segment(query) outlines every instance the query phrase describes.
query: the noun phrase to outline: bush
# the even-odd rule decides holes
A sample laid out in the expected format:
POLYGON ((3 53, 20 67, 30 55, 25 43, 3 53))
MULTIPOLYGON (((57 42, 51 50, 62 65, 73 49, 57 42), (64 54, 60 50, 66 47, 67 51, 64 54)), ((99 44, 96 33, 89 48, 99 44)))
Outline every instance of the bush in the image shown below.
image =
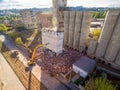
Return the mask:
POLYGON ((15 41, 17 43, 15 44, 23 45, 23 41, 22 41, 21 37, 17 37, 15 41))
POLYGON ((88 84, 86 84, 85 89, 86 90, 117 90, 116 86, 112 85, 112 82, 107 79, 108 78, 96 77, 98 78, 92 79, 90 80, 88 84))
POLYGON ((14 40, 16 40, 17 37, 21 37, 19 33, 15 32, 11 32, 13 33, 8 33, 8 36, 12 38, 14 40))
POLYGON ((101 33, 101 30, 100 29, 96 29, 92 31, 92 36, 95 37, 93 36, 98 36, 99 37, 101 33))
POLYGON ((8 31, 8 27, 5 26, 7 25, 1 24, 0 25, 0 32, 4 32, 8 31))

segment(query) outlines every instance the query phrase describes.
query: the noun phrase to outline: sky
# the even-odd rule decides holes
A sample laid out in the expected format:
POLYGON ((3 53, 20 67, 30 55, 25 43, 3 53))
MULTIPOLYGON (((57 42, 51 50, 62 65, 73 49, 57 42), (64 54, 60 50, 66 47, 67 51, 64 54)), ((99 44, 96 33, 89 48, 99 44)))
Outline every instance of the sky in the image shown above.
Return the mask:
MULTIPOLYGON (((0 9, 6 9, 19 8, 17 9, 24 8, 35 8, 33 7, 40 8, 51 7, 52 5, 52 0, 0 0, 0 9)), ((92 7, 107 7, 110 6, 108 7, 113 6, 120 7, 120 0, 67 0, 67 6, 77 6, 92 7)))

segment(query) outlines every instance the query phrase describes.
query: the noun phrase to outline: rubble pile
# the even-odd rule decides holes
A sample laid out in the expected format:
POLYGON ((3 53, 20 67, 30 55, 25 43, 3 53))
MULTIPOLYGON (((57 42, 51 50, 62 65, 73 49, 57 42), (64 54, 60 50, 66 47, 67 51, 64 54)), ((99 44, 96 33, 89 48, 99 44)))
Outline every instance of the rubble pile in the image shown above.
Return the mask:
POLYGON ((62 53, 57 56, 55 55, 56 54, 46 49, 42 52, 44 52, 44 56, 42 58, 41 56, 42 60, 42 64, 38 58, 37 59, 36 61, 38 65, 42 67, 43 69, 49 71, 47 72, 52 72, 57 74, 60 73, 66 73, 72 69, 72 65, 75 61, 79 59, 81 55, 79 52, 66 48, 62 51, 64 52, 62 53), (44 57, 44 60, 43 58, 44 57))

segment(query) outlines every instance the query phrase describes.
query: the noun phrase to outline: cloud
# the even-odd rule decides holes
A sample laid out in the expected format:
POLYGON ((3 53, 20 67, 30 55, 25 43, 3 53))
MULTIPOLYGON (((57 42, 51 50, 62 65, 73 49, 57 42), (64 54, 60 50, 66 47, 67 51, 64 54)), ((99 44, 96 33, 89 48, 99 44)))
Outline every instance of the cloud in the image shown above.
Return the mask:
POLYGON ((40 1, 38 0, 5 0, 2 2, 0 2, 0 9, 6 9, 19 8, 17 9, 24 8, 31 8, 35 7, 39 8, 50 7, 52 6, 52 1, 50 0, 43 0, 45 1, 41 0, 40 1))
MULTIPOLYGON (((120 3, 120 0, 68 0, 68 6, 79 6, 92 7, 108 7, 106 6, 116 4, 120 3)), ((119 5, 119 7, 120 7, 120 6, 119 5)))
MULTIPOLYGON (((52 6, 52 0, 0 0, 0 9, 6 9, 19 8, 17 9, 22 8, 31 8, 35 7, 39 8, 50 7, 52 6)), ((118 5, 116 6, 120 7, 118 4, 120 3, 120 0, 67 0, 67 5, 70 6, 78 6, 93 7, 102 7, 113 6, 118 5)))

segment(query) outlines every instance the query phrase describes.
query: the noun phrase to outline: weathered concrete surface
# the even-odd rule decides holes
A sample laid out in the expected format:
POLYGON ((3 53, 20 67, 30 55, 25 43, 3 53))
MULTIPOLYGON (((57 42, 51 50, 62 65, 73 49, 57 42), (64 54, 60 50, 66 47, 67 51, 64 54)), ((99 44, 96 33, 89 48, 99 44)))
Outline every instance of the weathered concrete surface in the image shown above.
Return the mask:
MULTIPOLYGON (((119 15, 118 19, 117 20, 115 24, 116 24, 114 28, 114 30, 110 41, 105 54, 105 59, 107 59, 108 61, 114 61, 114 59, 116 58, 117 54, 119 52, 119 49, 120 49, 120 14, 119 15)), ((120 12, 119 12, 120 13, 120 12)))
POLYGON ((80 37, 81 29, 82 25, 83 13, 82 11, 76 11, 76 14, 75 25, 74 38, 73 46, 75 50, 76 49, 79 50, 79 45, 80 37))
POLYGON ((120 65, 120 49, 119 52, 115 61, 116 64, 119 65, 120 65))
POLYGON ((84 11, 83 14, 82 26, 81 31, 80 39, 79 46, 79 51, 81 52, 85 50, 86 45, 88 37, 88 35, 90 27, 92 16, 92 12, 88 11, 84 11))
POLYGON ((64 45, 68 45, 69 33, 69 11, 64 11, 64 45))
POLYGON ((60 19, 60 14, 59 7, 65 7, 67 4, 67 0, 52 0, 53 7, 52 12, 53 10, 53 20, 52 24, 53 22, 53 27, 55 31, 61 31, 59 27, 59 24, 61 20, 60 21, 61 17, 60 19))
POLYGON ((70 16, 69 20, 70 18, 69 25, 69 41, 68 42, 70 47, 73 47, 74 34, 75 24, 75 18, 76 14, 75 16, 76 12, 74 11, 70 11, 70 16))
POLYGON ((16 75, 7 62, 4 58, 0 52, 0 90, 25 90, 24 86, 22 84, 19 80, 17 76, 16 75))
POLYGON ((102 30, 100 37, 98 41, 98 44, 96 52, 96 56, 99 57, 103 57, 105 53, 105 52, 110 40, 110 38, 113 32, 115 24, 116 24, 116 20, 118 19, 119 12, 117 11, 108 11, 107 16, 105 19, 105 23, 102 30))
POLYGON ((44 30, 46 29, 42 30, 42 43, 45 44, 49 44, 45 46, 45 47, 49 49, 57 54, 58 54, 62 53, 63 49, 63 32, 58 32, 51 30, 44 30))
POLYGON ((92 55, 96 53, 95 52, 97 45, 97 41, 95 40, 91 40, 88 48, 87 53, 88 55, 92 55))

